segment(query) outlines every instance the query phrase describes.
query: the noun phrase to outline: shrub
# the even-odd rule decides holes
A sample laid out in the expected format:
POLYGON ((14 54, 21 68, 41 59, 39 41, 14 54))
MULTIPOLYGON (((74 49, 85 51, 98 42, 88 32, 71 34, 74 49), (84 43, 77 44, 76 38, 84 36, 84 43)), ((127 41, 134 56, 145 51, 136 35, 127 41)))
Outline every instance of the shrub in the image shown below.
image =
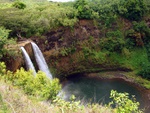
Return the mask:
POLYGON ((85 108, 83 105, 82 106, 80 101, 75 101, 75 98, 72 94, 72 97, 70 97, 70 101, 66 101, 58 97, 57 98, 53 100, 53 102, 56 106, 60 106, 58 107, 63 111, 67 111, 65 112, 69 111, 76 112, 80 112, 77 110, 81 110, 82 112, 83 108, 85 108))
POLYGON ((73 54, 76 50, 76 49, 72 44, 71 47, 62 47, 60 50, 60 54, 63 56, 68 56, 69 54, 73 54))
POLYGON ((37 73, 35 77, 33 75, 31 70, 29 71, 25 71, 22 67, 19 71, 18 69, 14 74, 12 72, 8 71, 6 73, 6 67, 4 63, 0 63, 0 75, 4 75, 3 76, 5 79, 10 81, 14 85, 19 87, 27 93, 27 94, 39 97, 42 99, 54 99, 57 95, 61 88, 61 85, 59 84, 59 80, 57 79, 50 80, 50 79, 46 77, 45 73, 44 73, 40 71, 37 73))
POLYGON ((17 71, 14 75, 13 80, 13 84, 19 86, 28 94, 29 94, 41 97, 45 99, 51 99, 55 98, 61 88, 60 84, 59 86, 59 81, 58 79, 54 79, 52 80, 48 79, 44 73, 40 71, 37 73, 35 77, 32 75, 32 71, 25 71, 22 67, 19 71, 18 69, 17 71))
POLYGON ((129 30, 126 37, 127 40, 126 41, 127 46, 130 48, 130 47, 132 48, 138 46, 136 45, 141 46, 143 47, 143 45, 146 49, 148 57, 149 62, 150 60, 150 48, 149 50, 150 46, 150 29, 144 21, 140 21, 142 22, 133 22, 133 29, 129 30))
POLYGON ((74 8, 70 7, 66 7, 58 6, 57 4, 47 3, 49 4, 44 3, 42 4, 35 4, 31 7, 26 8, 23 10, 21 10, 14 8, 0 9, 0 18, 2 18, 0 22, 0 26, 4 26, 6 28, 11 30, 10 35, 8 36, 14 37, 18 36, 19 38, 22 37, 26 37, 26 38, 30 37, 34 35, 39 36, 44 33, 49 31, 50 29, 55 28, 59 26, 67 26, 72 27, 77 21, 77 17, 76 19, 77 12, 74 8))
POLYGON ((146 30, 147 28, 148 30, 148 27, 145 21, 138 22, 134 21, 133 24, 133 29, 137 32, 142 32, 146 30))
POLYGON ((20 9, 22 9, 26 8, 26 5, 18 0, 17 0, 13 3, 13 7, 20 9))
POLYGON ((106 36, 107 38, 112 37, 123 38, 123 35, 121 31, 120 30, 116 30, 114 31, 110 31, 106 33, 106 36))
POLYGON ((126 31, 126 37, 125 35, 126 39, 125 38, 126 42, 126 47, 129 49, 134 49, 132 48, 136 47, 136 39, 134 35, 135 31, 136 30, 131 29, 126 31))
POLYGON ((92 11, 89 6, 87 1, 85 0, 77 0, 74 5, 74 8, 77 9, 78 13, 78 16, 76 16, 80 19, 91 19, 92 15, 92 11))
POLYGON ((147 7, 144 1, 145 0, 122 0, 124 1, 120 0, 120 4, 119 4, 117 8, 116 6, 116 12, 120 15, 130 20, 134 20, 136 21, 141 20, 144 15, 145 15, 147 11, 147 7))
POLYGON ((0 95, 0 109, 1 107, 0 111, 1 113, 5 113, 9 112, 7 104, 5 103, 1 94, 0 95))
POLYGON ((93 58, 93 62, 96 64, 101 64, 105 62, 106 60, 106 53, 101 51, 97 52, 92 52, 94 53, 93 58))
POLYGON ((106 50, 112 52, 119 52, 120 53, 121 52, 123 48, 125 43, 123 39, 121 38, 117 38, 113 37, 115 38, 109 37, 111 38, 103 38, 105 39, 101 40, 99 46, 100 44, 101 49, 106 50))
POLYGON ((149 33, 150 33, 150 31, 147 25, 144 21, 139 22, 135 22, 134 20, 133 24, 133 28, 129 30, 127 30, 126 35, 126 43, 128 47, 129 48, 133 48, 139 46, 139 47, 143 47, 143 46, 148 44, 149 40, 149 38, 148 37, 150 36, 145 36, 149 33))
POLYGON ((7 46, 5 45, 13 43, 16 41, 12 39, 8 39, 9 33, 11 30, 5 29, 5 28, 0 26, 0 58, 2 58, 4 54, 5 54, 9 51, 6 49, 7 48, 3 46, 7 46))
POLYGON ((0 76, 4 76, 6 73, 6 66, 4 62, 0 62, 0 76))
POLYGON ((150 64, 148 63, 142 63, 141 66, 142 68, 141 69, 137 74, 145 78, 150 79, 150 64))
POLYGON ((140 105, 138 101, 137 103, 133 95, 132 98, 134 99, 129 99, 129 94, 127 93, 118 93, 117 91, 111 90, 110 98, 114 99, 108 104, 115 107, 115 112, 118 113, 142 113, 141 109, 140 111, 139 109, 139 105, 140 105))
POLYGON ((95 56, 94 52, 91 48, 87 46, 88 47, 84 47, 83 46, 82 51, 84 55, 85 59, 88 59, 88 57, 93 56, 95 56))

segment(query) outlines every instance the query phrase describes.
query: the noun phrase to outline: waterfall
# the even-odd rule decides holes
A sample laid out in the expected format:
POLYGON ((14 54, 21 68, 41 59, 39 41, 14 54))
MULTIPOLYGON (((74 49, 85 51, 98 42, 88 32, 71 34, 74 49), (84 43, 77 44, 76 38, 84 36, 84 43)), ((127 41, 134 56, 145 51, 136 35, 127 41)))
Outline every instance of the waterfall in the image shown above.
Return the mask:
POLYGON ((35 43, 31 42, 33 50, 37 64, 40 70, 46 73, 47 76, 51 79, 52 79, 52 75, 49 70, 48 66, 43 55, 41 51, 37 45, 35 43))
POLYGON ((36 71, 32 62, 28 54, 24 48, 25 47, 21 47, 22 52, 24 57, 27 68, 29 71, 31 69, 33 71, 33 75, 36 75, 36 71))

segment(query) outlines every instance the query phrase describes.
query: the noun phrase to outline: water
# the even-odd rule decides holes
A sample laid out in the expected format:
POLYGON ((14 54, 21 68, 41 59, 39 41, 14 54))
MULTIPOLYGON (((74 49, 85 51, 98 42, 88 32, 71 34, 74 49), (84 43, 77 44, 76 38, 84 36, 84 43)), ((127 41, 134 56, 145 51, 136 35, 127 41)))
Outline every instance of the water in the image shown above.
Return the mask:
POLYGON ((46 75, 51 79, 52 79, 52 75, 49 70, 48 66, 42 53, 40 49, 39 48, 35 43, 31 42, 34 53, 34 54, 36 61, 36 62, 38 66, 41 71, 45 72, 46 75))
POLYGON ((63 88, 61 92, 60 91, 59 96, 62 96, 62 98, 68 101, 69 101, 70 97, 72 94, 76 96, 76 99, 79 100, 84 103, 96 103, 107 104, 112 100, 108 97, 110 97, 110 94, 111 90, 115 90, 120 93, 124 93, 125 92, 129 93, 131 99, 132 95, 135 95, 136 101, 140 102, 141 106, 139 107, 144 108, 145 106, 146 100, 142 93, 143 93, 136 85, 129 82, 125 81, 122 79, 103 79, 92 77, 84 77, 73 76, 75 77, 68 78, 68 80, 64 82, 63 83, 63 88), (64 93, 66 94, 63 94, 64 93))
POLYGON ((32 62, 28 54, 24 48, 25 47, 21 47, 22 52, 24 57, 26 66, 28 70, 32 70, 33 71, 33 75, 36 75, 36 71, 32 62))

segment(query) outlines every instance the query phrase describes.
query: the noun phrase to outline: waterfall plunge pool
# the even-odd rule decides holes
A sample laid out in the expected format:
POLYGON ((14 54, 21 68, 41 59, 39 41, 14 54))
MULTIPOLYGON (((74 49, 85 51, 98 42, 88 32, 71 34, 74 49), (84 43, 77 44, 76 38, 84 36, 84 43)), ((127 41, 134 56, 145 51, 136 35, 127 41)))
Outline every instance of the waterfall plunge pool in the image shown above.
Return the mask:
POLYGON ((135 95, 136 101, 140 102, 140 108, 145 108, 146 112, 146 113, 150 112, 150 108, 149 107, 150 103, 148 97, 147 90, 141 87, 134 83, 126 81, 125 80, 121 78, 103 79, 99 77, 95 76, 86 76, 83 74, 75 74, 68 77, 67 80, 63 81, 62 83, 63 89, 62 87, 61 95, 63 92, 62 98, 68 101, 70 100, 70 96, 75 94, 76 100, 79 100, 84 103, 94 103, 107 104, 112 100, 108 97, 110 97, 110 94, 111 90, 115 90, 120 93, 124 93, 125 92, 129 93, 130 98, 133 96, 131 95, 135 95))

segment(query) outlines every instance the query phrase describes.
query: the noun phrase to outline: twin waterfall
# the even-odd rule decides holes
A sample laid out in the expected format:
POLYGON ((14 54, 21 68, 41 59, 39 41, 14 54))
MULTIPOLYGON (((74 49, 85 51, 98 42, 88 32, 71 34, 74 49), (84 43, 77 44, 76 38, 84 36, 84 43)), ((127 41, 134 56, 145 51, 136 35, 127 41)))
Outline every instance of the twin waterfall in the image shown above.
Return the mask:
MULTIPOLYGON (((43 73, 44 71, 48 78, 49 77, 51 79, 52 79, 52 75, 49 70, 48 66, 43 55, 41 51, 37 45, 35 43, 31 42, 31 43, 33 50, 36 62, 38 66, 39 70, 43 71, 43 73)), ((24 48, 25 47, 21 47, 21 49, 23 53, 25 60, 26 66, 27 64, 27 69, 31 69, 33 71, 33 75, 37 74, 36 73, 35 69, 31 60, 28 54, 24 48)))

